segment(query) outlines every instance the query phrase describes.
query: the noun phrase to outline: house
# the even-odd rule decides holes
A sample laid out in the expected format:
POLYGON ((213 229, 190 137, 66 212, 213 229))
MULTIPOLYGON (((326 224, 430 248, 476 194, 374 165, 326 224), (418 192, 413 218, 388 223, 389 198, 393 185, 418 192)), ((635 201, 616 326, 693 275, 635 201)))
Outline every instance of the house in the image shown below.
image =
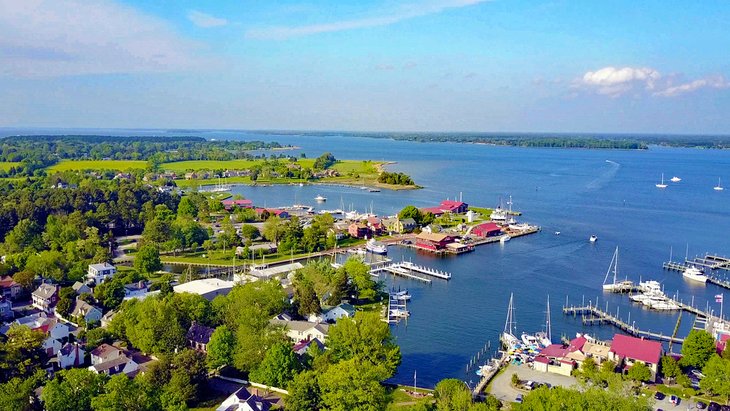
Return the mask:
POLYGON ((122 357, 124 354, 122 350, 114 346, 107 344, 102 344, 90 352, 91 358, 91 364, 96 365, 122 357))
POLYGON ((420 232, 416 237, 416 247, 422 249, 430 251, 441 251, 446 249, 447 245, 456 241, 456 237, 446 234, 438 233, 434 233, 420 232))
POLYGON ((124 300, 127 300, 135 298, 142 300, 151 294, 157 293, 157 291, 149 292, 150 282, 140 281, 138 282, 124 285, 124 289, 125 293, 124 300))
POLYGON ((325 347, 323 343, 319 340, 315 338, 316 339, 303 340, 295 344, 292 349, 296 354, 301 356, 306 354, 312 346, 316 346, 321 351, 323 351, 325 347))
POLYGON ((439 206, 443 210, 449 212, 453 214, 457 214, 466 213, 468 210, 468 204, 460 201, 443 200, 439 206))
POLYGON ((80 295, 86 293, 91 294, 94 292, 93 291, 87 284, 76 281, 72 286, 73 289, 77 295, 80 295))
POLYGON ((355 309, 351 304, 343 303, 336 306, 324 313, 323 317, 324 321, 329 322, 336 322, 337 319, 344 317, 353 317, 355 313, 355 309))
POLYGON ((50 313, 58 301, 58 286, 52 284, 42 283, 32 294, 32 305, 41 310, 50 313))
POLYGON ((495 223, 491 222, 483 223, 476 226, 472 228, 471 233, 477 236, 488 238, 489 237, 501 236, 502 232, 501 227, 495 223))
POLYGON ((227 295, 231 290, 235 284, 235 282, 212 278, 205 279, 201 279, 192 281, 174 286, 173 288, 175 293, 181 293, 186 292, 200 295, 211 301, 218 295, 227 295))
POLYGON ((534 359, 534 369, 538 371, 550 372, 567 376, 570 376, 573 369, 575 368, 576 362, 566 357, 569 353, 569 348, 561 344, 552 344, 542 349, 534 359))
POLYGON ((285 210, 274 208, 255 208, 255 212, 260 216, 265 212, 269 214, 269 216, 275 215, 283 219, 286 219, 290 217, 290 214, 285 210))
POLYGON ((249 199, 228 199, 226 200, 222 200, 221 202, 225 209, 229 210, 235 207, 242 208, 253 208, 253 201, 249 199))
MULTIPOLYGON (((45 312, 38 313, 16 319, 15 323, 22 326, 26 326, 32 330, 42 332, 46 337, 41 347, 48 357, 52 357, 56 355, 63 345, 61 341, 65 341, 68 339, 70 332, 69 326, 60 322, 56 317, 48 317, 45 312)), ((6 334, 9 327, 4 327, 2 332, 6 334)))
POLYGON ((652 372, 651 382, 655 381, 658 370, 660 360, 663 353, 663 349, 661 343, 619 334, 615 334, 609 352, 608 359, 614 362, 625 372, 638 362, 644 363, 652 372))
POLYGON ((193 321, 186 335, 188 342, 189 347, 202 352, 207 353, 207 346, 213 333, 215 329, 196 323, 198 322, 193 321))
POLYGON ((370 235, 370 231, 368 226, 360 222, 354 222, 348 226, 348 232, 352 238, 364 238, 370 235))
POLYGON ((104 328, 108 327, 111 323, 114 317, 119 312, 112 310, 102 316, 101 321, 101 327, 104 328))
POLYGON ((21 294, 22 290, 22 286, 13 280, 13 278, 9 276, 0 277, 0 295, 10 300, 14 300, 21 294))
POLYGON ((100 322, 103 315, 102 311, 98 308, 78 298, 77 298, 71 311, 70 317, 77 320, 82 318, 86 324, 100 322))
POLYGON ((287 277, 291 274, 304 267, 301 263, 297 262, 292 263, 265 268, 266 267, 251 267, 250 274, 258 278, 263 279, 270 279, 274 277, 278 277, 280 278, 287 277))
POLYGON ((0 320, 12 320, 14 317, 14 313, 12 310, 12 303, 9 298, 8 298, 0 294, 0 320))
POLYGON ((84 363, 85 358, 85 354, 83 348, 77 343, 67 343, 62 346, 58 352, 57 357, 58 365, 61 369, 65 369, 73 367, 78 367, 84 363))
POLYGON ((116 267, 105 262, 104 263, 94 264, 89 265, 87 273, 87 279, 94 280, 95 284, 97 285, 108 279, 112 277, 116 274, 116 267))
POLYGON ((383 225, 380 218, 372 216, 367 218, 367 225, 373 235, 379 235, 383 230, 383 225))
POLYGON ((324 342, 326 339, 328 333, 329 325, 322 323, 314 323, 306 321, 288 321, 274 318, 276 319, 269 320, 271 324, 285 327, 287 336, 295 342, 317 339, 324 342))
POLYGON ((410 232, 414 230, 419 226, 413 218, 406 218, 404 219, 400 219, 399 221, 402 226, 402 232, 410 232))
POLYGON ((245 387, 241 387, 241 388, 229 396, 215 411, 268 411, 271 407, 272 403, 268 400, 262 397, 250 393, 245 387))
POLYGON ((136 373, 139 368, 139 364, 125 354, 119 357, 105 362, 92 365, 87 369, 97 374, 113 375, 123 373, 128 375, 136 373))
POLYGON ((446 212, 439 207, 425 207, 425 208, 418 209, 424 214, 426 213, 430 213, 437 217, 441 216, 446 212))

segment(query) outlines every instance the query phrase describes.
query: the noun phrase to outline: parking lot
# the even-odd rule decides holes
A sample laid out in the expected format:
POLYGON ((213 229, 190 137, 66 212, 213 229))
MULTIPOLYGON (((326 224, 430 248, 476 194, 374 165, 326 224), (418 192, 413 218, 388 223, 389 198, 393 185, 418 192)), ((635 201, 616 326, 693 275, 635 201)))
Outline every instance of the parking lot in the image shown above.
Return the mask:
POLYGON ((519 394, 524 394, 524 392, 517 390, 511 386, 511 382, 512 374, 516 373, 520 379, 525 381, 529 380, 541 383, 547 383, 553 386, 557 386, 570 387, 576 384, 576 379, 573 377, 564 376, 556 374, 536 371, 523 365, 519 366, 510 364, 505 371, 496 377, 491 383, 489 392, 499 400, 513 403, 519 394))

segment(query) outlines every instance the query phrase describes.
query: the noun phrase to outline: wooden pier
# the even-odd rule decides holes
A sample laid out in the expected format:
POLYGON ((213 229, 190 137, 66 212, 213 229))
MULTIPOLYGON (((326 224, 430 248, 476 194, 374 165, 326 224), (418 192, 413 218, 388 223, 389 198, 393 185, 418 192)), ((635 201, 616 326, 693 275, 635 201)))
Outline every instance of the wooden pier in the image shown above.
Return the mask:
POLYGON ((509 356, 504 355, 498 360, 494 360, 493 364, 494 364, 487 374, 482 375, 482 377, 472 392, 472 396, 475 397, 479 396, 484 390, 488 384, 494 377, 508 362, 509 356))
POLYGON ((580 315, 584 325, 606 324, 610 324, 632 336, 662 341, 681 343, 685 340, 683 339, 639 329, 608 313, 595 306, 589 305, 587 306, 577 306, 563 307, 563 313, 567 315, 571 315, 575 316, 580 315))
MULTIPOLYGON (((690 266, 689 264, 669 261, 663 263, 663 268, 670 271, 675 271, 684 272, 690 266)), ((707 282, 714 284, 718 286, 726 289, 730 289, 730 282, 722 280, 710 275, 707 275, 707 282)))
POLYGON ((391 265, 386 265, 375 268, 370 271, 370 275, 377 276, 382 272, 386 272, 403 277, 420 281, 430 284, 431 280, 427 278, 422 277, 411 272, 403 268, 398 264, 389 264, 391 265))
POLYGON ((409 261, 405 261, 398 264, 401 268, 415 272, 424 274, 438 278, 447 280, 451 279, 452 275, 451 273, 417 265, 409 261))
POLYGON ((407 310, 407 304, 406 300, 400 300, 396 293, 390 293, 386 316, 386 322, 390 324, 393 323, 397 323, 401 320, 408 317, 410 314, 407 310))
POLYGON ((730 271, 730 258, 711 254, 709 253, 702 256, 698 256, 691 259, 689 258, 685 258, 684 262, 667 261, 663 263, 663 268, 676 271, 683 271, 692 266, 700 267, 711 270, 726 270, 730 271))

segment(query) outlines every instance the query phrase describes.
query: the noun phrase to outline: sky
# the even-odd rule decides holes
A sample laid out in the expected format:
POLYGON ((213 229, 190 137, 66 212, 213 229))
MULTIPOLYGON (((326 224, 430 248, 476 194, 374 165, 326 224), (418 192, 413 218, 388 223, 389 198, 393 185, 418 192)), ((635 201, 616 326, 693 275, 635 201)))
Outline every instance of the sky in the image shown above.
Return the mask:
POLYGON ((730 0, 683 1, 441 0, 404 1, 388 0, 283 1, 241 0, 195 1, 189 0, 0 0, 0 127, 180 128, 372 131, 571 132, 706 134, 730 134, 730 0))

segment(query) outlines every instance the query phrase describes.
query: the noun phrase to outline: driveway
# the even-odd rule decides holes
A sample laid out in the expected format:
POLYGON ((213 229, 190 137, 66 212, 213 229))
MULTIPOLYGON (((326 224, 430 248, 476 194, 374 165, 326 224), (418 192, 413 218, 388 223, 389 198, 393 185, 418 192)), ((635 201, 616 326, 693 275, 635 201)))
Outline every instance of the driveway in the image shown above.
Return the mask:
POLYGON ((525 394, 525 392, 517 390, 511 386, 512 373, 516 373, 521 380, 529 380, 537 382, 546 383, 556 386, 570 387, 576 384, 577 380, 573 377, 565 376, 533 370, 524 365, 519 365, 510 364, 507 369, 495 378, 491 383, 489 392, 499 400, 509 402, 514 402, 516 397, 520 394, 525 394))

